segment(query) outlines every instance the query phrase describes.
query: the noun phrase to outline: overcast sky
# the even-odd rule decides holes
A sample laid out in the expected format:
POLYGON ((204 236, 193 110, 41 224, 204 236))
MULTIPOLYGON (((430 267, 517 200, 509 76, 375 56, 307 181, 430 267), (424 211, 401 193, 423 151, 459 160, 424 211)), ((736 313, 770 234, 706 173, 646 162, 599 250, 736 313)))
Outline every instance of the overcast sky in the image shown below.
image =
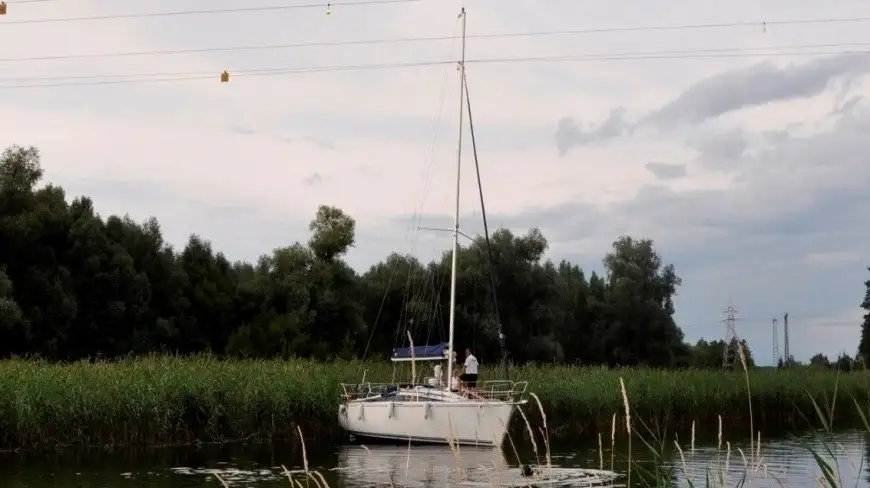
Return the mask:
MULTIPOLYGON (((399 69, 349 70, 244 77, 244 71, 457 60, 460 44, 454 40, 132 56, 9 61, 14 58, 425 37, 454 37, 460 6, 468 8, 468 35, 744 22, 749 26, 468 39, 468 79, 490 224, 522 232, 537 225, 551 242, 551 259, 569 258, 588 270, 600 270, 602 257, 620 233, 651 238, 684 280, 677 302, 678 320, 690 340, 723 337, 722 313, 731 300, 739 311, 738 332, 747 338, 761 364, 773 361, 771 319, 789 311, 792 354, 801 361, 820 351, 832 355, 857 349, 870 234, 870 137, 870 54, 870 21, 776 24, 781 20, 870 17, 870 5, 856 0, 609 1, 571 0, 428 0, 396 4, 321 8, 64 22, 17 21, 163 11, 312 3, 308 0, 153 0, 74 0, 24 4, 9 0, 9 13, 0 19, 0 86, 26 86, 0 90, 0 130, 4 144, 34 145, 42 151, 47 180, 64 186, 70 195, 90 194, 102 214, 128 213, 136 219, 157 216, 169 241, 181 247, 191 232, 203 235, 231 258, 252 260, 272 248, 307 239, 307 224, 320 203, 338 205, 358 220, 358 244, 348 258, 360 272, 393 250, 429 257, 449 247, 449 235, 412 229, 411 214, 422 212, 421 226, 448 226, 453 199, 458 107, 458 76, 454 65, 440 64, 399 69), (133 80, 157 73, 213 74, 213 78, 159 83, 128 83, 31 88, 36 84, 91 83, 94 75, 133 74, 133 80), (633 59, 490 63, 472 60, 552 56, 627 55, 633 59), (655 52, 725 50, 672 57, 655 52), (219 72, 229 70, 231 83, 219 84, 219 72), (800 56, 746 54, 800 51, 800 56)), ((480 215, 469 150, 462 194, 463 228, 478 230, 480 215)))

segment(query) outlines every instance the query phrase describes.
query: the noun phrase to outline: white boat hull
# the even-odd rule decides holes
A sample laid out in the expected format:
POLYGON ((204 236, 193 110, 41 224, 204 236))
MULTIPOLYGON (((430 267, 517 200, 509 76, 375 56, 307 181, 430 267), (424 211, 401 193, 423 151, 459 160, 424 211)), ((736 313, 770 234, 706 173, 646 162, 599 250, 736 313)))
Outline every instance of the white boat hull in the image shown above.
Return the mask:
POLYGON ((473 400, 460 402, 392 401, 370 401, 360 400, 345 403, 339 407, 339 422, 344 429, 354 436, 400 441, 445 444, 453 443, 468 445, 501 446, 506 436, 516 404, 505 402, 478 402, 473 400))

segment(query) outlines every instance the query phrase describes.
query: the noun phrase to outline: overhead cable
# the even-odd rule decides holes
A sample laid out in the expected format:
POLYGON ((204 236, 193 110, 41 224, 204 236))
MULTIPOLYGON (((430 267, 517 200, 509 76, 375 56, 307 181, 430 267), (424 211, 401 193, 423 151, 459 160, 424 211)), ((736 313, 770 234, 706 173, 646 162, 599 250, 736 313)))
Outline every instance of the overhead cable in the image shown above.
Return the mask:
POLYGON ((360 0, 356 1, 349 1, 323 2, 303 4, 240 7, 216 9, 201 9, 117 14, 113 14, 73 17, 45 18, 14 20, 0 20, 0 26, 5 25, 36 24, 49 23, 113 20, 156 17, 185 16, 211 14, 278 11, 315 8, 322 9, 326 8, 328 13, 332 8, 389 4, 417 3, 424 0, 360 0))
MULTIPOLYGON (((837 55, 870 55, 870 49, 860 50, 838 50, 803 52, 722 52, 722 50, 699 50, 684 51, 660 51, 656 52, 585 55, 534 56, 507 58, 483 58, 467 60, 467 64, 504 64, 534 62, 579 62, 690 59, 772 57, 790 56, 795 57, 837 55)), ((0 89, 25 88, 39 88, 113 84, 187 81, 220 78, 224 73, 210 73, 202 71, 188 72, 115 73, 111 74, 58 76, 42 77, 18 77, 0 78, 0 89), (4 83, 26 81, 31 82, 19 84, 2 84, 4 83)), ((455 64, 456 60, 431 60, 421 61, 345 65, 307 66, 245 69, 232 71, 233 77, 265 76, 393 69, 406 69, 433 66, 455 64)))

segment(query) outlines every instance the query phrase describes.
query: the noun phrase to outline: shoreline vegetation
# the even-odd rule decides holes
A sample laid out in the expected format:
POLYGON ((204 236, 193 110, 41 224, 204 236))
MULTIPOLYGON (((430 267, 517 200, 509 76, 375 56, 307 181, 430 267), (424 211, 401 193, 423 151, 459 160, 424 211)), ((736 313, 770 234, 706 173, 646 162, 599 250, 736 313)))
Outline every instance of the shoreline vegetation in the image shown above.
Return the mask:
MULTIPOLYGON (((332 205, 319 205, 306 231, 300 228, 293 240, 262 243, 268 247, 256 259, 238 260, 218 248, 233 247, 234 237, 212 242, 192 228, 186 243, 168 241, 156 216, 100 215, 98 203, 86 196, 70 196, 62 187, 43 180, 42 158, 37 148, 12 146, 0 153, 0 332, 0 357, 33 356, 59 361, 165 353, 188 355, 208 352, 224 358, 312 358, 321 360, 384 357, 407 340, 419 345, 445 343, 453 311, 455 345, 460 351, 471 344, 477 357, 490 364, 506 356, 515 364, 538 363, 629 365, 662 368, 721 368, 738 344, 735 336, 689 342, 676 321, 675 299, 683 281, 650 239, 623 235, 614 240, 598 264, 573 262, 548 254, 550 243, 538 227, 522 233, 499 227, 487 238, 478 234, 456 250, 455 308, 451 310, 452 251, 438 252, 426 259, 402 252, 415 249, 414 237, 390 239, 391 253, 378 259, 367 254, 368 269, 354 269, 347 260, 347 252, 357 244, 357 223, 351 215, 332 205)), ((858 351, 830 359, 819 353, 811 362, 843 370, 858 367, 870 352, 870 334, 858 351)), ((740 343, 750 368, 755 361, 746 341, 740 343)), ((796 365, 793 357, 782 358, 782 366, 796 365)), ((864 306, 870 310, 870 294, 864 306)))
MULTIPOLYGON (((341 382, 410 380, 407 368, 396 373, 384 354, 408 340, 418 345, 444 342, 449 318, 451 255, 446 252, 428 262, 395 251, 364 270, 353 269, 344 258, 357 241, 356 220, 336 206, 319 205, 304 240, 282 243, 249 262, 233 261, 197 233, 177 248, 166 240, 156 217, 139 222, 126 215, 101 216, 89 196, 69 197, 61 186, 45 182, 39 150, 12 145, 0 155, 0 359, 0 378, 0 449, 33 450, 66 446, 146 446, 246 440, 295 439, 304 431, 306 443, 346 440, 336 420, 341 382)), ((683 281, 650 239, 621 236, 614 241, 597 269, 547 257, 549 242, 537 227, 522 234, 499 228, 487 239, 479 235, 458 249, 454 347, 471 346, 485 365, 505 356, 518 365, 510 376, 526 381, 542 404, 517 416, 510 435, 533 441, 539 427, 546 440, 582 436, 603 441, 624 424, 623 438, 636 445, 649 439, 695 438, 696 431, 718 431, 719 449, 728 467, 730 445, 721 441, 723 430, 751 438, 777 430, 832 426, 853 423, 869 429, 866 414, 870 401, 870 380, 865 369, 870 357, 870 313, 865 316, 858 350, 832 359, 818 353, 803 367, 792 357, 779 358, 779 368, 757 368, 749 344, 735 336, 689 343, 675 319, 675 299, 683 281)), ((816 456, 827 486, 837 486, 829 464, 816 456)), ((870 312, 870 279, 860 307, 870 312)), ((662 455, 662 468, 673 469, 676 464, 662 455)), ((754 447, 747 458, 761 462, 754 447)), ((641 468, 628 470, 629 482, 641 468)))
MULTIPOLYGON (((385 382, 393 379, 393 366, 382 362, 290 360, 221 360, 210 356, 176 357, 154 355, 108 362, 85 361, 63 364, 37 360, 15 359, 0 361, 0 449, 35 449, 65 446, 116 446, 177 444, 245 439, 258 440, 298 438, 299 429, 311 440, 339 441, 346 438, 335 420, 342 382, 360 382, 364 371, 368 382, 385 382)), ((621 414, 625 402, 619 386, 622 377, 635 419, 655 430, 685 429, 688 425, 717 426, 719 415, 726 429, 739 432, 754 419, 753 432, 784 428, 818 427, 817 405, 833 406, 837 414, 837 425, 862 421, 855 405, 870 406, 870 379, 865 372, 838 373, 824 368, 751 369, 747 372, 702 370, 665 370, 548 365, 512 367, 511 377, 529 381, 529 389, 538 396, 546 413, 547 435, 554 439, 611 433, 614 414, 621 414), (746 399, 752 397, 752 412, 746 399)), ((542 420, 534 407, 523 412, 535 426, 542 420)), ((410 369, 397 368, 395 381, 410 381, 410 369)), ((526 438, 521 415, 511 434, 526 438)), ((428 374, 425 368, 418 367, 418 378, 428 374)))

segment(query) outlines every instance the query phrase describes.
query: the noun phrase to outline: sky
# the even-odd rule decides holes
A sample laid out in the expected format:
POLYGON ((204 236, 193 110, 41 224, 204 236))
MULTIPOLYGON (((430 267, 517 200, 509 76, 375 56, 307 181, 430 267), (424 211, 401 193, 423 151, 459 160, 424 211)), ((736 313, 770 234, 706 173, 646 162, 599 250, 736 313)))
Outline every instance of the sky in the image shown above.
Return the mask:
MULTIPOLYGON (((867 269, 870 204, 870 80, 870 4, 856 0, 609 1, 569 0, 423 0, 386 4, 320 6, 279 10, 49 22, 45 20, 157 12, 318 3, 312 0, 151 0, 74 0, 25 3, 8 0, 8 13, 0 18, 0 126, 4 145, 36 146, 41 151, 46 181, 64 186, 69 196, 90 195, 101 215, 126 214, 138 220, 156 216, 168 241, 181 248, 192 232, 204 236, 231 259, 253 260, 274 248, 308 240, 308 224, 320 203, 338 206, 357 220, 357 241, 347 260, 361 272, 393 251, 431 258, 449 248, 451 235, 417 227, 449 227, 454 204, 459 105, 460 7, 467 8, 467 77, 489 222, 521 233, 538 226, 549 241, 548 258, 575 262, 588 271, 602 271, 602 258, 619 235, 653 239, 665 262, 674 264, 683 282, 676 300, 676 319, 690 341, 724 337, 723 312, 730 303, 738 310, 736 326, 762 365, 773 362, 772 318, 779 318, 779 352, 783 353, 782 314, 789 313, 790 352, 799 360, 857 350, 867 269), (347 44, 351 41, 392 40, 436 36, 443 40, 347 44), (306 44, 305 46, 227 51, 215 48, 306 44), (487 34, 553 33, 561 30, 586 33, 480 37, 487 34), (785 21, 835 18, 853 21, 789 23, 785 21), (157 51, 165 54, 92 56, 157 51), (230 83, 218 81, 223 70, 230 72, 230 83), (348 69, 377 64, 382 69, 348 69)), ((479 232, 481 219, 467 124, 464 128, 460 226, 466 233, 479 232)))

